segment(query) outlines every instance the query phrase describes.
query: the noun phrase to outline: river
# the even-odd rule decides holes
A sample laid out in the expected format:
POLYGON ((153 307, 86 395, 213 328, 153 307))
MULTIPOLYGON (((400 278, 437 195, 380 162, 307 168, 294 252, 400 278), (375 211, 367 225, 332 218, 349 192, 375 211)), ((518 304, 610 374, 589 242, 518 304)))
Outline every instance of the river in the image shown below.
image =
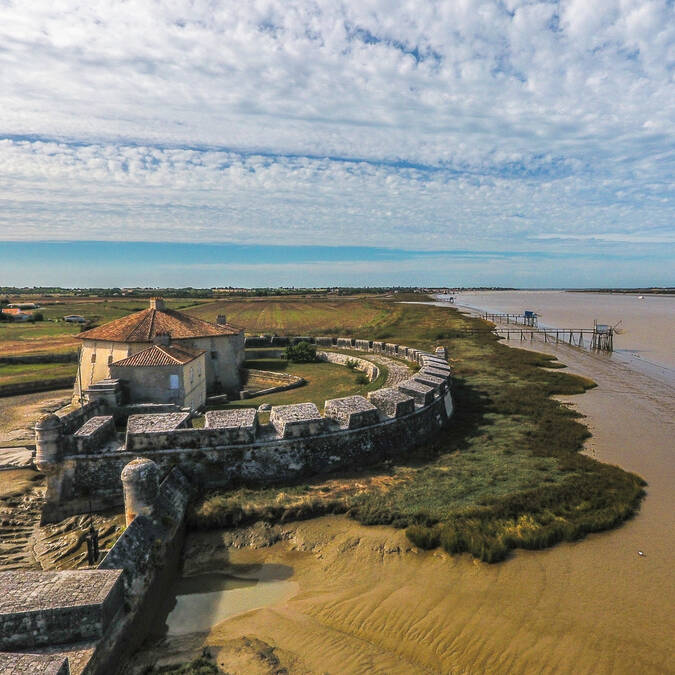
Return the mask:
POLYGON ((675 295, 650 295, 556 291, 479 291, 458 293, 455 297, 456 305, 489 312, 520 313, 527 309, 538 312, 540 325, 557 328, 592 328, 595 319, 599 323, 619 326, 614 341, 615 351, 613 358, 640 372, 662 379, 675 386, 675 295))

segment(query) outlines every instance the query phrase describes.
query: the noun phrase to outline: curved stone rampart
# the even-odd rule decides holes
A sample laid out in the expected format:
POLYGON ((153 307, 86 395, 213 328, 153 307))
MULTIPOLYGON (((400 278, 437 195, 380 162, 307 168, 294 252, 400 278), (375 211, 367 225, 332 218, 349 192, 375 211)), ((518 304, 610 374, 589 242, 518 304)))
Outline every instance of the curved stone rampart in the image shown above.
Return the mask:
MULTIPOLYGON (((314 404, 297 404, 272 407, 269 424, 260 424, 256 409, 207 412, 205 428, 185 428, 181 425, 163 423, 159 414, 155 425, 129 425, 124 445, 108 446, 102 451, 76 452, 77 446, 65 438, 58 468, 59 480, 51 480, 54 490, 46 495, 49 509, 46 519, 55 520, 79 511, 87 502, 84 495, 94 495, 93 508, 103 508, 122 503, 122 488, 119 476, 123 466, 139 455, 152 459, 164 475, 176 465, 196 483, 206 487, 228 486, 243 481, 270 483, 297 479, 342 468, 358 468, 404 452, 429 440, 452 416, 453 406, 450 390, 450 368, 446 361, 433 354, 390 343, 383 345, 383 354, 416 361, 422 367, 406 381, 370 393, 368 398, 353 396, 325 401, 323 416, 314 404)), ((353 355, 321 351, 326 360, 341 364, 355 359, 373 380, 380 374, 376 364, 353 355)), ((346 339, 349 350, 375 351, 376 347, 371 341, 346 339)))
POLYGON ((355 369, 365 373, 371 383, 379 377, 380 371, 376 364, 366 359, 362 359, 354 356, 337 352, 327 351, 317 351, 317 358, 332 363, 347 366, 351 361, 356 363, 355 369))

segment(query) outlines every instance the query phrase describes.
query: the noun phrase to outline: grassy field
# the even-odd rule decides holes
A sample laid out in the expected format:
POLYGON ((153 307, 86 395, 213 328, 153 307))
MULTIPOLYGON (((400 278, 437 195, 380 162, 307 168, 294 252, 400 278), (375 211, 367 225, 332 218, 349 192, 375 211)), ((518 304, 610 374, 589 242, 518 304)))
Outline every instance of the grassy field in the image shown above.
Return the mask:
POLYGON ((359 331, 364 331, 376 338, 386 339, 384 328, 391 323, 393 317, 401 313, 400 306, 383 300, 371 297, 357 298, 313 298, 309 299, 289 297, 287 298, 268 298, 209 302, 190 311, 190 313, 206 320, 215 321, 217 314, 225 314, 229 322, 242 327, 250 334, 269 333, 304 335, 334 334, 351 335, 359 331))
POLYGON ((32 382, 37 379, 44 380, 54 380, 67 377, 75 377, 77 369, 77 363, 46 363, 44 364, 0 364, 0 385, 7 385, 28 382, 32 382))
POLYGON ((287 373, 307 379, 307 384, 298 388, 245 400, 235 401, 227 404, 224 408, 245 407, 257 407, 265 403, 274 405, 307 402, 314 402, 320 410, 323 410, 325 400, 357 394, 364 395, 368 392, 382 387, 387 376, 386 369, 381 368, 380 376, 373 382, 366 384, 359 384, 357 380, 362 373, 351 370, 345 366, 322 362, 312 363, 291 363, 285 360, 271 359, 267 360, 251 360, 246 363, 247 367, 263 370, 268 370, 287 373))
MULTIPOLYGON (((393 463, 359 476, 321 478, 302 485, 293 484, 257 489, 250 487, 206 496, 194 506, 191 517, 192 526, 208 528, 263 518, 270 520, 300 518, 340 510, 367 524, 387 524, 406 528, 409 538, 424 549, 442 546, 450 552, 467 551, 489 563, 503 559, 513 547, 539 548, 617 525, 635 512, 645 491, 643 480, 614 466, 601 464, 579 452, 589 434, 576 413, 550 397, 555 394, 581 394, 594 383, 559 371, 559 364, 549 356, 508 348, 490 334, 464 334, 464 329, 484 325, 452 309, 409 305, 395 305, 383 300, 363 300, 377 318, 377 330, 391 335, 391 340, 429 349, 440 343, 446 346, 455 371, 453 388, 456 410, 453 420, 434 442, 393 463)), ((353 304, 347 301, 329 325, 350 324, 357 335, 373 336, 373 321, 362 318, 360 324, 354 319, 353 304)), ((297 308, 293 324, 325 333, 316 316, 323 315, 323 306, 315 314, 316 303, 309 301, 304 309, 297 308)), ((263 322, 259 330, 272 328, 263 322)))

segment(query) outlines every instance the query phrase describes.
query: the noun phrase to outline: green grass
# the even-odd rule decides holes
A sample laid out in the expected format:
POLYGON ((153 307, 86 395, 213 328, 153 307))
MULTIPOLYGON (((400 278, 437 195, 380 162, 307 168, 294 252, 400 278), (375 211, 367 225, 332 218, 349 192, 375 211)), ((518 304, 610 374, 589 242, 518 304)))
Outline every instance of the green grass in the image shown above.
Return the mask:
MULTIPOLYGON (((369 489, 352 490, 353 477, 343 476, 345 490, 335 492, 336 475, 328 481, 319 477, 307 485, 287 485, 207 495, 194 506, 191 523, 198 527, 217 527, 257 517, 270 520, 312 516, 324 512, 345 511, 364 524, 387 524, 405 528, 410 540, 424 548, 444 547, 450 553, 467 552, 488 563, 504 559, 512 548, 540 548, 618 525, 635 513, 644 494, 644 480, 615 466, 600 463, 579 452, 589 435, 578 414, 550 397, 557 394, 581 394, 595 383, 560 371, 560 364, 551 356, 509 348, 488 333, 464 334, 463 329, 485 326, 481 320, 467 317, 452 309, 409 305, 388 306, 386 301, 369 299, 363 302, 376 304, 389 320, 379 328, 391 334, 389 340, 429 350, 440 342, 446 346, 455 372, 453 389, 456 411, 449 426, 431 443, 414 451, 405 448, 394 463, 380 468, 369 489)), ((354 328, 356 334, 368 336, 364 326, 354 328)))
POLYGON ((382 387, 387 376, 387 369, 382 369, 377 379, 373 383, 359 384, 360 371, 353 371, 344 366, 324 362, 310 363, 294 363, 280 359, 248 360, 245 366, 257 369, 284 372, 304 378, 308 383, 295 389, 225 404, 225 408, 244 407, 257 407, 265 403, 277 405, 306 402, 314 402, 321 411, 326 400, 357 394, 365 395, 369 391, 382 387))
POLYGON ((0 364, 0 385, 5 385, 36 381, 34 380, 46 381, 68 377, 75 377, 77 370, 77 363, 50 363, 48 364, 0 364))

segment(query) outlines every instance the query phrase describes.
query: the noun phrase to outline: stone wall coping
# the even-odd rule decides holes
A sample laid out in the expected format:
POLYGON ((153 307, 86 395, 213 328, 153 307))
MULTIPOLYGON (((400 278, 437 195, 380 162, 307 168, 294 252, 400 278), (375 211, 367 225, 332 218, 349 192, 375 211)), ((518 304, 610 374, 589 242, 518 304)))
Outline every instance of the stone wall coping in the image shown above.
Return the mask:
POLYGON ((257 411, 253 408, 243 408, 235 410, 221 410, 207 411, 205 414, 205 428, 212 429, 226 429, 246 427, 253 428, 257 423, 257 411))
POLYGON ((86 437, 91 435, 106 425, 113 423, 113 415, 103 415, 101 416, 96 416, 92 417, 83 424, 73 435, 76 437, 86 437))
POLYGON ((13 653, 9 652, 0 653, 0 672, 4 675, 69 675, 71 671, 69 667, 68 658, 62 654, 13 653))
POLYGON ((0 615, 35 612, 44 610, 96 606, 104 602, 115 586, 121 575, 121 570, 70 570, 54 571, 16 570, 0 572, 0 615))
POLYGON ((127 433, 136 434, 134 433, 163 432, 167 432, 175 430, 181 427, 190 417, 190 413, 184 413, 162 413, 131 415, 128 420, 127 427, 127 433))
POLYGON ((360 395, 352 395, 350 396, 326 400, 324 406, 326 408, 342 410, 352 412, 360 412, 373 410, 375 407, 367 399, 360 395))

